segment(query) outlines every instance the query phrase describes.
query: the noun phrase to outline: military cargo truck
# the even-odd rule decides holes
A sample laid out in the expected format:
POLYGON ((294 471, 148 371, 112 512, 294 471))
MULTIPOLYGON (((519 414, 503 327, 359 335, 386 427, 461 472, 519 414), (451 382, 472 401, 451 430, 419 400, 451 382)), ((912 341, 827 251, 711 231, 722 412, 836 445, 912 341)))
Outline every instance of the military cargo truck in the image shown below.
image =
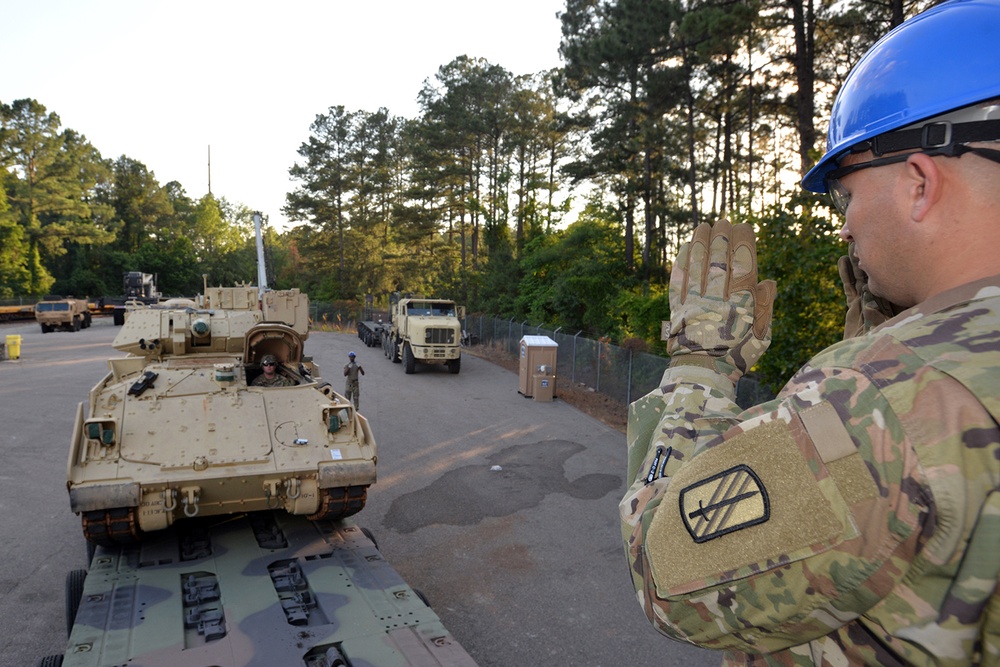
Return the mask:
POLYGON ((402 362, 407 375, 414 373, 418 364, 445 365, 452 374, 460 373, 461 361, 462 321, 465 316, 465 309, 451 300, 405 296, 395 292, 390 299, 389 321, 388 326, 381 335, 383 350, 388 358, 397 363, 402 362))
POLYGON ((125 271, 123 275, 123 296, 113 299, 105 299, 105 305, 112 305, 113 322, 117 326, 121 326, 124 322, 128 313, 137 306, 156 304, 161 300, 161 294, 156 285, 156 275, 135 271, 125 271))
POLYGON ((151 535, 136 547, 97 547, 88 570, 72 570, 66 579, 66 616, 69 638, 65 654, 43 658, 38 667, 95 667, 137 665, 148 667, 204 666, 227 667, 353 667, 370 666, 476 667, 473 659, 446 629, 421 594, 410 587, 383 557, 369 532, 348 521, 312 521, 278 511, 263 511, 223 517, 199 517, 151 535))
POLYGON ((34 306, 35 319, 39 323, 43 334, 59 329, 67 331, 78 331, 91 325, 92 319, 87 300, 51 295, 46 297, 34 306))

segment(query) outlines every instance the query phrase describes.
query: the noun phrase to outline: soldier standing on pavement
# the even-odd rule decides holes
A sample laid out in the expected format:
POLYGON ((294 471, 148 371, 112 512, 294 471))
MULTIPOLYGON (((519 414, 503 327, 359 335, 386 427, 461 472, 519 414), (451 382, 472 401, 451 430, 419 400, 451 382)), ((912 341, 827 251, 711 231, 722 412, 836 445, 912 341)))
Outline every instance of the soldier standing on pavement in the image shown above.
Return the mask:
POLYGON ((1000 665, 1000 199, 1000 0, 951 0, 905 22, 873 46, 848 76, 833 107, 826 154, 802 181, 805 189, 829 193, 845 219, 841 235, 850 248, 840 267, 849 306, 844 340, 817 355, 790 380, 774 401, 741 412, 735 403, 735 384, 769 346, 774 282, 758 282, 754 234, 749 225, 702 224, 679 252, 670 279, 669 366, 659 388, 630 406, 627 440, 629 489, 620 505, 624 545, 639 602, 656 629, 675 639, 725 651, 724 665, 1000 665))
POLYGON ((349 354, 349 363, 344 366, 344 375, 346 378, 345 395, 350 402, 352 399, 355 409, 359 409, 360 390, 359 387, 359 373, 364 376, 365 372, 362 366, 356 363, 356 354, 352 350, 349 354))

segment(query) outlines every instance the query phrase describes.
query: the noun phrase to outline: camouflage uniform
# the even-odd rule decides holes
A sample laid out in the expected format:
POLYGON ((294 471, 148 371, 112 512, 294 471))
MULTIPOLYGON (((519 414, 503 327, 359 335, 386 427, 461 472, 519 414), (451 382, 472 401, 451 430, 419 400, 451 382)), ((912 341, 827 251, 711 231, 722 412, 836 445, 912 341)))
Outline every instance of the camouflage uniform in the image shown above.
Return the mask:
POLYGON ((281 375, 276 373, 274 377, 269 379, 263 374, 256 377, 252 383, 252 386, 261 387, 277 387, 290 386, 294 383, 289 379, 281 375))
POLYGON ((359 409, 360 392, 359 375, 359 371, 363 373, 362 367, 358 364, 352 359, 344 368, 344 375, 346 376, 345 387, 345 395, 348 400, 353 402, 355 409, 359 409))
POLYGON ((707 367, 681 366, 666 370, 660 388, 631 405, 628 426, 628 475, 632 484, 620 506, 624 543, 637 596, 653 625, 668 637, 726 651, 724 665, 1000 665, 1000 374, 1000 275, 944 292, 900 314, 864 336, 843 341, 819 354, 793 377, 774 401, 739 413, 731 380, 707 367))

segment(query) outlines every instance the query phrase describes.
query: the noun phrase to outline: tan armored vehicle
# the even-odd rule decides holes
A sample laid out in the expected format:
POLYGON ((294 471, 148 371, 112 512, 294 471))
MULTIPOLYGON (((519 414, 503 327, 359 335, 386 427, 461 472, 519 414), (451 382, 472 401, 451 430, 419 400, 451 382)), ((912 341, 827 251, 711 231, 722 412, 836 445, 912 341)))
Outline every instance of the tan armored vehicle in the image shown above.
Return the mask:
POLYGON ((85 535, 92 542, 106 546, 137 541, 143 532, 164 529, 180 518, 277 509, 314 519, 335 519, 355 514, 365 506, 368 486, 375 482, 376 445, 367 420, 341 395, 319 379, 319 369, 302 351, 308 332, 308 298, 297 290, 264 292, 259 307, 257 287, 210 288, 200 304, 184 301, 133 309, 112 345, 129 356, 109 360, 110 371, 90 392, 88 402, 80 404, 68 464, 68 486, 72 510, 81 516, 85 535), (287 386, 254 386, 264 355, 273 355, 287 386))
POLYGON ((42 333, 48 333, 61 328, 66 331, 78 331, 91 325, 92 318, 87 301, 83 299, 65 298, 58 296, 47 296, 44 300, 36 304, 34 309, 36 321, 40 324, 42 333))

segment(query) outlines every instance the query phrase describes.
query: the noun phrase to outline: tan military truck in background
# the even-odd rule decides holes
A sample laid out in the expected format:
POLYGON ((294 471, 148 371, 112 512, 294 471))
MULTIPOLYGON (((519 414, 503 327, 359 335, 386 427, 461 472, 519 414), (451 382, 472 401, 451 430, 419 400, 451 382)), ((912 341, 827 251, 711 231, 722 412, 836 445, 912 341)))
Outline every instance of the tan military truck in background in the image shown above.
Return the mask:
POLYGON ((452 374, 460 373, 462 325, 465 315, 464 306, 458 306, 453 300, 404 296, 396 292, 390 297, 389 328, 383 335, 383 351, 394 362, 402 361, 406 374, 414 374, 417 363, 431 365, 445 365, 452 374))
POLYGON ((36 320, 40 325, 43 334, 59 329, 67 331, 76 331, 90 326, 92 318, 87 300, 51 295, 35 305, 34 311, 36 320))

